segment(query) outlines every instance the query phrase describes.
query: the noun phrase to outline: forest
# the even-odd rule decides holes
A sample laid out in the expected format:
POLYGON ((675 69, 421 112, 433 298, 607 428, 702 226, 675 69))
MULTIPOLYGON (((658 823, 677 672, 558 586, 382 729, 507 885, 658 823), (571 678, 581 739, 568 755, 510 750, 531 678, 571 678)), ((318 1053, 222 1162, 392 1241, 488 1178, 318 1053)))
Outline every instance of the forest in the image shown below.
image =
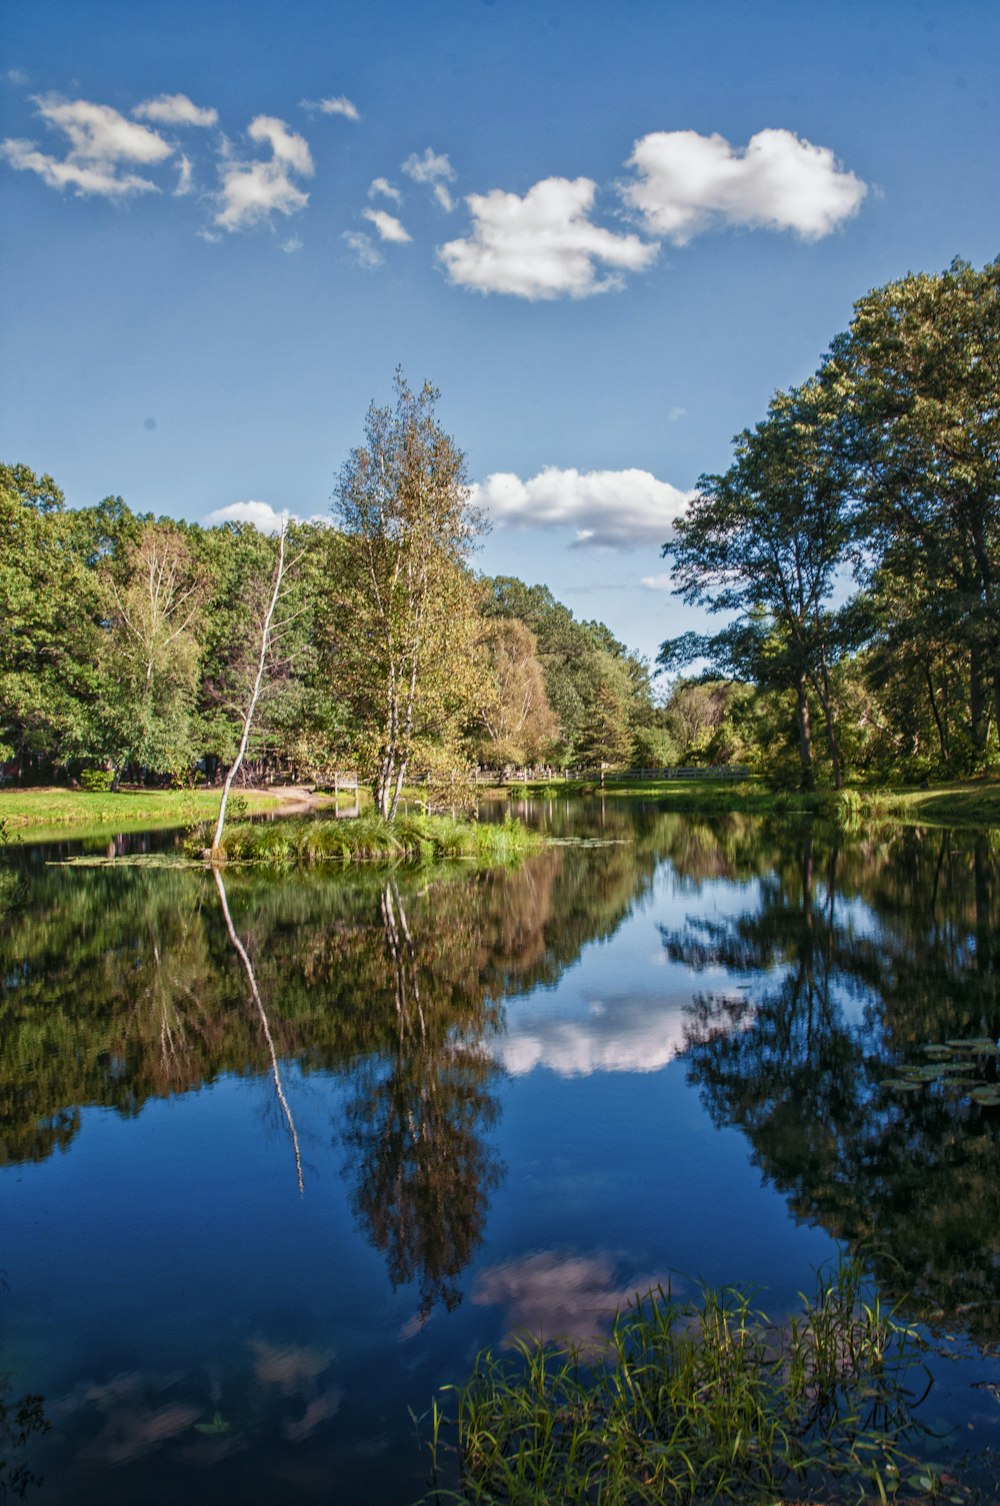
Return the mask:
POLYGON ((965 777, 997 766, 1000 702, 1000 260, 977 270, 959 261, 941 275, 911 275, 865 295, 811 380, 774 396, 763 419, 737 436, 729 470, 703 476, 685 513, 663 522, 676 595, 723 618, 720 631, 667 638, 652 668, 599 621, 580 621, 543 586, 476 574, 473 549, 486 521, 470 506, 464 456, 437 422, 433 387, 414 393, 397 372, 395 405, 369 408, 364 441, 341 467, 328 523, 291 523, 278 538, 241 523, 210 527, 133 512, 119 496, 70 507, 54 480, 21 464, 0 465, 0 751, 6 778, 25 783, 72 780, 97 789, 129 781, 213 781, 234 760, 262 642, 269 653, 247 761, 248 776, 322 780, 338 768, 358 768, 390 810, 406 776, 449 777, 478 765, 494 769, 744 764, 776 785, 816 786, 965 777), (270 637, 261 638, 280 551, 286 568, 270 637))

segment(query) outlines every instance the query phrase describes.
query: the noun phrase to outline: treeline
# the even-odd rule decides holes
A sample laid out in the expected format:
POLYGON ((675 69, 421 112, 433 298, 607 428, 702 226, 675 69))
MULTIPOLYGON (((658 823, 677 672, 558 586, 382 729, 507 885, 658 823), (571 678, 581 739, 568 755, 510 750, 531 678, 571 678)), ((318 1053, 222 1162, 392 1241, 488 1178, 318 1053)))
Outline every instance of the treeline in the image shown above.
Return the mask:
MULTIPOLYGON (((731 619, 717 635, 688 634, 664 643, 658 664, 671 671, 704 660, 696 746, 705 759, 756 761, 765 773, 810 787, 825 780, 839 788, 852 773, 880 778, 972 775, 997 764, 1000 723, 1000 260, 977 270, 957 260, 943 275, 910 275, 859 300, 850 329, 835 339, 815 378, 774 398, 763 421, 736 437, 734 462, 724 474, 701 476, 696 497, 663 551, 673 562, 677 594, 731 619)), ((692 708, 691 682, 675 689, 674 702, 692 708)))
MULTIPOLYGON (((448 775, 477 762, 494 768, 591 760, 661 762, 675 751, 652 697, 648 667, 601 624, 580 622, 545 589, 510 579, 476 579, 460 552, 448 559, 435 540, 430 604, 421 607, 417 630, 402 611, 379 622, 372 597, 386 603, 386 581, 414 564, 405 539, 386 540, 371 575, 372 533, 337 526, 292 524, 286 540, 287 567, 248 759, 250 774, 321 780, 337 768, 356 767, 375 780, 392 736, 403 751, 392 773, 448 775), (389 685, 413 673, 418 685, 407 736, 384 723, 389 685)), ((89 507, 69 507, 54 481, 21 465, 1 466, 0 475, 0 760, 8 777, 27 782, 74 779, 99 787, 125 779, 160 782, 219 777, 236 753, 274 574, 278 540, 244 523, 210 527, 133 513, 118 496, 89 507)))

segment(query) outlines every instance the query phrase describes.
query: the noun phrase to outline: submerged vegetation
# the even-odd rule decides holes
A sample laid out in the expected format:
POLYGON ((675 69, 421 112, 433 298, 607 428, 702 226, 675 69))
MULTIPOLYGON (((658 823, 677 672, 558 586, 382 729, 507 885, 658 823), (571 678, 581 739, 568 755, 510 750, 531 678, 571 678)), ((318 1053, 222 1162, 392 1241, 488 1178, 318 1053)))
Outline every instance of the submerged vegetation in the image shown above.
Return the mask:
MULTIPOLYGON (((515 862, 541 846, 544 839, 510 817, 498 825, 439 815, 407 814, 390 821, 372 810, 347 820, 288 819, 273 823, 243 823, 230 826, 224 836, 223 857, 228 861, 282 868, 298 865, 343 864, 352 862, 423 863, 455 859, 472 860, 482 867, 515 862)), ((203 846, 197 835, 191 842, 203 846)))
MULTIPOLYGON (((924 1432, 915 1411, 930 1386, 917 1331, 865 1294, 861 1262, 843 1259, 835 1271, 818 1275, 815 1295, 783 1323, 772 1323, 741 1290, 703 1290, 699 1304, 682 1306, 661 1290, 638 1298, 615 1319, 606 1349, 595 1357, 570 1344, 541 1344, 519 1338, 508 1357, 482 1351, 467 1384, 454 1392, 454 1416, 434 1405, 431 1447, 437 1480, 457 1461, 458 1489, 438 1491, 434 1498, 484 1506, 598 1502, 619 1506, 650 1502, 769 1501, 806 1492, 822 1480, 824 1498, 856 1499, 866 1486, 884 1500, 921 1498, 945 1482, 913 1452, 924 1432)), ((966 1500, 955 1480, 947 1480, 948 1500, 966 1500)))

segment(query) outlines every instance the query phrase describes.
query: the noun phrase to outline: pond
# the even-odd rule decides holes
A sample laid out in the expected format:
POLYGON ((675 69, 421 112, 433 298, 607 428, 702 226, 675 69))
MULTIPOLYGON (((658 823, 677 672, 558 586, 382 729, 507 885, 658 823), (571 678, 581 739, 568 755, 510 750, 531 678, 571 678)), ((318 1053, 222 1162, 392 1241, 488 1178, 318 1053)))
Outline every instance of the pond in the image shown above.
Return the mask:
POLYGON ((860 1251, 884 1297, 926 1326, 935 1385, 922 1407, 935 1458, 977 1480, 1000 1436, 1000 1094, 1000 836, 888 826, 848 837, 807 823, 682 818, 644 802, 525 807, 560 840, 513 871, 225 873, 148 862, 86 867, 52 862, 70 849, 19 848, 0 871, 0 1273, 0 1361, 6 1401, 37 1392, 52 1427, 14 1455, 45 1476, 28 1497, 41 1503, 327 1502, 406 1506, 429 1488, 426 1411, 442 1385, 463 1380, 481 1346, 501 1346, 518 1330, 594 1338, 629 1297, 660 1283, 684 1299, 706 1284, 751 1286, 772 1316, 788 1311, 839 1251, 860 1251))

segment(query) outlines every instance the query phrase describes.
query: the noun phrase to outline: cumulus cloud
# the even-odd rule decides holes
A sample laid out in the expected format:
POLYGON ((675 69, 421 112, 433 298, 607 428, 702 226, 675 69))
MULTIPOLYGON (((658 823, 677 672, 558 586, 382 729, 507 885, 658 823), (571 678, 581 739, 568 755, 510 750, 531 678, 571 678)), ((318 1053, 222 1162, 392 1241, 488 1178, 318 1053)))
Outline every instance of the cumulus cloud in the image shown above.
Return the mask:
POLYGON ((534 185, 524 197, 498 190, 466 198, 474 223, 472 235, 446 243, 438 252, 452 283, 486 293, 499 292, 534 300, 566 296, 581 298, 622 286, 621 271, 638 271, 650 265, 659 248, 633 234, 619 235, 593 224, 589 219, 597 187, 591 179, 548 178, 534 185))
POLYGON ((249 523, 262 533, 277 533, 280 529, 283 518, 288 518, 288 511, 277 511, 271 505, 264 502, 251 500, 238 502, 216 510, 209 515, 206 521, 209 526, 216 526, 231 522, 236 523, 249 523))
POLYGON ((576 544, 610 548, 663 544, 676 517, 695 493, 682 491, 643 470, 633 469, 582 472, 574 468, 565 469, 549 466, 525 482, 513 473, 494 473, 473 488, 473 504, 485 509, 495 524, 523 528, 567 527, 576 529, 576 544))
POLYGON ((430 186, 434 198, 443 209, 450 212, 454 206, 454 199, 445 184, 454 180, 456 175, 447 154, 438 154, 428 147, 422 155, 412 153, 402 165, 402 171, 415 182, 430 186))
POLYGON ((389 199, 397 204, 402 203, 402 193, 396 188, 384 177, 377 177, 371 183, 368 190, 368 195, 370 199, 381 196, 389 199))
POLYGON ((290 237, 281 244, 281 250, 287 254, 293 254, 303 248, 303 241, 297 236, 290 237))
POLYGON ((318 101, 302 100, 299 105, 308 111, 341 116, 355 122, 360 120, 360 114, 354 103, 345 96, 326 98, 318 101))
POLYGON ((134 118, 149 120, 162 125, 185 125, 206 128, 216 125, 218 121, 218 112, 213 108, 198 107, 184 94, 178 93, 173 95, 163 94, 143 102, 132 110, 134 118))
POLYGON ((735 148, 720 133, 707 136, 691 131, 653 132, 636 141, 627 165, 635 170, 636 178, 621 185, 622 198, 648 231, 683 245, 701 231, 724 224, 793 231, 806 240, 820 239, 858 211, 868 186, 839 165, 831 149, 817 146, 784 129, 764 129, 753 136, 745 148, 735 148))
POLYGON ((384 211, 368 208, 363 211, 363 217, 374 225, 381 239, 397 243, 405 243, 410 241, 411 237, 397 218, 384 211))
POLYGON ((660 592, 668 592, 673 589, 674 579, 667 571, 654 575, 642 577, 641 582, 642 587, 648 590, 660 592))
POLYGON ((358 265, 367 270, 372 270, 384 264, 384 258, 370 237, 360 232, 344 232, 341 237, 350 248, 358 265))
POLYGON ((155 166, 173 153, 174 148, 152 129, 129 120, 113 108, 83 100, 67 100, 51 95, 34 99, 42 120, 68 137, 69 147, 63 159, 41 151, 33 141, 9 138, 0 144, 0 154, 16 169, 36 172, 48 186, 58 189, 74 188, 77 194, 122 197, 130 194, 160 191, 154 182, 125 166, 155 166))
POLYGON ((287 216, 304 209, 308 202, 308 195, 293 182, 293 175, 308 177, 315 171, 308 143, 278 118, 262 115, 254 118, 248 129, 248 136, 253 142, 270 145, 272 156, 267 160, 241 161, 227 158, 220 167, 221 187, 218 196, 220 207, 213 222, 229 232, 245 229, 269 220, 274 212, 287 216))

